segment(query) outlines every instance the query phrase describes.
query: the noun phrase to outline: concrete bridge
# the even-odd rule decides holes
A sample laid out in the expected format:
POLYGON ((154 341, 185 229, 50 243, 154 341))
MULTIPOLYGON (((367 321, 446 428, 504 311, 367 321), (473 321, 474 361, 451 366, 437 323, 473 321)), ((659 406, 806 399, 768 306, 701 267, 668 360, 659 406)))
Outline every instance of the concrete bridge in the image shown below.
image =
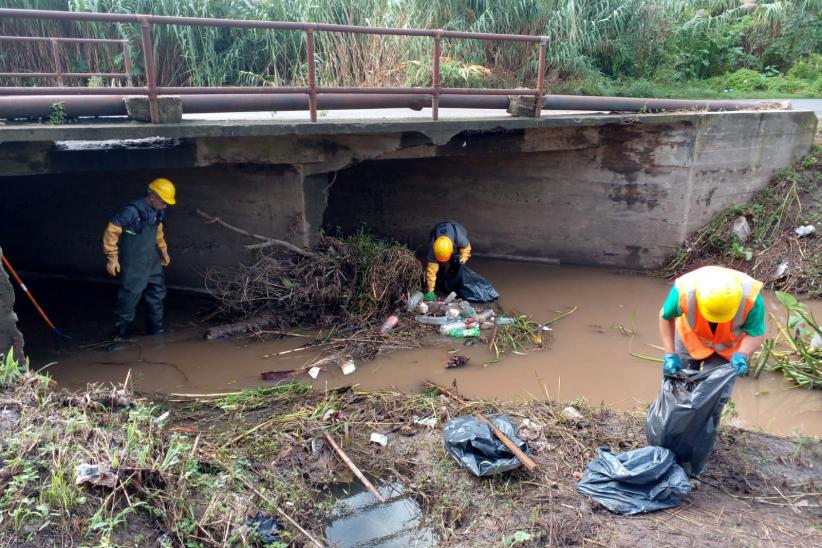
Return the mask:
POLYGON ((580 114, 534 118, 490 117, 449 121, 411 120, 350 120, 335 122, 191 121, 159 125, 114 121, 53 126, 9 123, 0 127, 0 245, 22 270, 103 279, 105 262, 101 250, 101 234, 112 213, 123 203, 141 195, 148 181, 162 175, 177 183, 179 205, 169 212, 166 230, 173 261, 167 275, 170 285, 202 287, 202 273, 209 267, 251 260, 250 239, 205 221, 194 211, 199 209, 249 231, 307 246, 316 241, 321 229, 351 231, 361 226, 421 249, 431 226, 444 218, 456 218, 468 228, 476 255, 519 259, 644 269, 659 266, 688 235, 701 227, 727 206, 745 201, 765 186, 773 174, 803 157, 813 142, 817 121, 812 111, 763 110, 759 111, 640 114, 580 114))

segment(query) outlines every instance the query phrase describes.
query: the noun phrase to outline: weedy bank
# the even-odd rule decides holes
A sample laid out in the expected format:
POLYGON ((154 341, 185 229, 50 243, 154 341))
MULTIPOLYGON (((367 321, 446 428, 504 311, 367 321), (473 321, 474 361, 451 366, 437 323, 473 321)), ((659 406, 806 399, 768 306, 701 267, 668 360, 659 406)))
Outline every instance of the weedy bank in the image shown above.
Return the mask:
POLYGON ((297 382, 205 400, 173 401, 134 394, 128 385, 96 387, 77 393, 54 390, 47 378, 19 370, 11 357, 7 358, 0 396, 3 408, 0 423, 0 540, 18 546, 145 546, 220 546, 263 545, 255 530, 255 516, 273 516, 284 526, 274 546, 323 544, 333 500, 327 487, 351 481, 351 471, 325 439, 327 434, 374 483, 400 483, 422 508, 422 524, 433 531, 440 546, 636 545, 636 538, 670 546, 756 544, 766 535, 781 544, 808 545, 822 541, 815 524, 822 518, 822 449, 815 439, 790 440, 724 427, 701 486, 676 510, 631 518, 617 517, 590 504, 573 490, 578 477, 599 446, 625 451, 645 444, 642 417, 589 406, 585 401, 570 402, 580 413, 576 420, 566 420, 556 402, 503 403, 465 400, 453 389, 431 387, 417 396, 390 392, 370 393, 348 388, 321 393, 297 382), (450 418, 477 413, 488 415, 502 412, 511 416, 538 467, 533 473, 521 469, 493 478, 477 479, 464 470, 443 450, 442 427, 450 418), (369 442, 374 431, 388 436, 386 447, 369 442))

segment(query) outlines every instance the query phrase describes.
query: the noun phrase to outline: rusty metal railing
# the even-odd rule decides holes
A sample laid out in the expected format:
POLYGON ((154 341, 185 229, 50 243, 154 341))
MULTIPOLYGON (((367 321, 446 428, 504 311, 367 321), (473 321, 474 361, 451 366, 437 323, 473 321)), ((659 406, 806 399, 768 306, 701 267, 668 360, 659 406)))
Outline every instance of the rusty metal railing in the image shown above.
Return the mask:
POLYGON ((6 36, 0 35, 0 42, 49 43, 51 51, 54 69, 54 73, 32 72, 0 72, 0 77, 23 78, 52 78, 57 87, 63 87, 65 78, 81 78, 98 76, 102 77, 121 78, 125 79, 128 87, 132 86, 131 64, 128 40, 122 39, 63 38, 15 36, 6 36), (105 73, 99 72, 95 73, 63 72, 59 52, 59 44, 97 44, 120 45, 123 57, 124 73, 105 73))
MULTIPOLYGON (((63 87, 0 87, 0 94, 25 96, 65 94, 78 95, 148 95, 152 123, 159 123, 158 96, 163 95, 255 94, 303 94, 307 96, 311 122, 317 122, 317 95, 322 94, 420 94, 431 95, 432 120, 438 120, 440 99, 444 95, 517 95, 534 96, 536 100, 535 115, 539 117, 545 92, 544 83, 548 37, 540 36, 418 29, 407 29, 314 23, 160 16, 143 14, 121 14, 12 9, 0 9, 0 18, 19 18, 135 24, 140 26, 146 85, 137 87, 131 86, 101 90, 63 87), (249 86, 245 87, 158 87, 151 28, 155 25, 179 25, 300 31, 305 34, 307 58, 307 86, 294 87, 249 86), (314 36, 318 32, 427 37, 433 39, 432 87, 327 87, 318 85, 314 59, 315 43, 314 36), (538 65, 535 87, 525 89, 477 88, 449 88, 441 86, 440 62, 443 39, 472 39, 490 41, 508 41, 539 44, 538 65)), ((58 67, 55 74, 43 73, 38 75, 56 77, 60 72, 58 67)))

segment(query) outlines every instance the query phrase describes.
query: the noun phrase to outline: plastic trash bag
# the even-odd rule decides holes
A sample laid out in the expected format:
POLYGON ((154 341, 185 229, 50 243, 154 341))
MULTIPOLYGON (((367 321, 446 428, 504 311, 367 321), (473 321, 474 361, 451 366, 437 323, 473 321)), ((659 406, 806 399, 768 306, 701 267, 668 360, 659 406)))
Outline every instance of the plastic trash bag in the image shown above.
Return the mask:
POLYGON ((497 300, 500 297, 498 293, 490 282, 482 276, 464 265, 457 264, 451 267, 446 274, 444 280, 447 291, 454 291, 462 299, 473 302, 489 302, 497 300))
POLYGON ((280 533, 283 529, 282 524, 275 518, 264 514, 258 511, 253 517, 248 520, 246 524, 254 530, 261 541, 266 544, 270 544, 282 541, 280 533))
POLYGON ((658 398, 649 409, 646 421, 646 436, 649 444, 670 449, 675 454, 677 461, 690 476, 697 476, 703 472, 708 457, 714 445, 722 408, 728 388, 735 381, 736 368, 728 364, 701 371, 683 370, 675 377, 664 377, 658 398))
POLYGON ((676 464, 674 454, 670 450, 659 447, 646 447, 621 453, 612 453, 607 449, 598 449, 598 457, 589 463, 582 478, 576 488, 579 493, 592 498, 613 512, 625 515, 654 511, 677 506, 690 492, 690 482, 683 468, 676 464))
MULTIPOLYGON (((493 433, 490 427, 475 417, 466 416, 455 418, 447 422, 444 428, 444 440, 446 449, 459 464, 477 476, 488 476, 502 473, 519 467, 521 463, 493 433)), ((516 432, 508 416, 502 415, 488 419, 524 452, 528 455, 527 444, 516 436, 516 432)))

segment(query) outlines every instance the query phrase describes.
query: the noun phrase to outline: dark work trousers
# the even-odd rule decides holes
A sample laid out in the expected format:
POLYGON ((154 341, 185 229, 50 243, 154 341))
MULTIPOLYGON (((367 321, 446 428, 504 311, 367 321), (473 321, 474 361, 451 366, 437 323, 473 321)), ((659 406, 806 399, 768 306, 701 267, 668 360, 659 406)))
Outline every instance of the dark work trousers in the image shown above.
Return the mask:
POLYGON ((129 230, 124 230, 120 239, 119 254, 121 269, 120 275, 121 283, 115 310, 115 328, 118 336, 124 336, 135 317, 136 309, 141 298, 144 298, 147 308, 146 326, 149 333, 154 334, 164 329, 164 300, 167 293, 164 276, 156 243, 157 225, 145 226, 139 234, 129 230))

